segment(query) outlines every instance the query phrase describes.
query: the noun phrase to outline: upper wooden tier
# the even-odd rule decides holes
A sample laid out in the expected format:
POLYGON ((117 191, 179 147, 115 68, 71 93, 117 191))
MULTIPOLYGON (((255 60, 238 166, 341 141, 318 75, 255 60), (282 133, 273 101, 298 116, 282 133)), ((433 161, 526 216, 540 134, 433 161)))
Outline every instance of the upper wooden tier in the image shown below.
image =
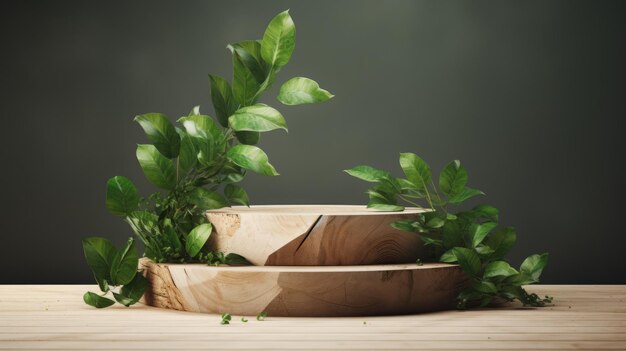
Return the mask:
POLYGON ((377 211, 361 206, 339 205, 274 205, 268 206, 234 207, 208 211, 206 215, 215 228, 210 240, 213 250, 240 254, 253 264, 273 266, 310 265, 318 266, 327 265, 356 265, 410 263, 429 255, 417 234, 398 230, 391 227, 391 223, 398 220, 411 219, 428 210, 419 208, 409 208, 401 212, 385 212, 377 211))

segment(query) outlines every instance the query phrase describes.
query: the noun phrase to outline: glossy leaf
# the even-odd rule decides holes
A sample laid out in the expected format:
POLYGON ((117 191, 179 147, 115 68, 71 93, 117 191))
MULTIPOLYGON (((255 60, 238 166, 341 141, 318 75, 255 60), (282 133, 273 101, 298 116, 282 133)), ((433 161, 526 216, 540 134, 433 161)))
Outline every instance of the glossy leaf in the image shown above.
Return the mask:
POLYGON ((542 254, 535 254, 530 256, 524 260, 520 267, 520 271, 526 273, 534 280, 538 281, 541 274, 548 261, 548 253, 542 254))
POLYGON ((244 189, 240 186, 233 184, 227 184, 224 189, 224 193, 227 199, 231 203, 235 203, 240 204, 245 206, 249 206, 249 200, 248 195, 244 189))
POLYGON ((288 63, 295 47, 295 26, 288 12, 285 10, 272 19, 265 31, 261 44, 261 55, 264 61, 270 65, 279 68, 288 63))
POLYGON ((194 146, 197 151, 197 158, 200 163, 204 165, 209 165, 214 160, 223 152, 225 143, 225 136, 220 127, 216 124, 212 118, 206 115, 194 115, 181 118, 178 121, 182 123, 194 146))
POLYGON ((350 175, 359 179, 369 182, 379 182, 383 179, 389 176, 389 172, 371 167, 366 165, 360 165, 344 171, 350 175))
POLYGON ((473 276, 479 276, 481 268, 481 263, 480 259, 478 255, 474 250, 466 248, 460 247, 456 247, 451 250, 456 257, 459 264, 465 272, 473 276))
POLYGON ((415 154, 411 153, 400 153, 400 164, 408 180, 414 184, 418 190, 424 189, 430 182, 432 177, 431 175, 431 171, 427 163, 415 154))
POLYGON ((426 223, 426 227, 433 229, 435 229, 440 228, 444 226, 445 222, 444 220, 438 217, 435 217, 431 219, 426 223))
POLYGON ((232 162, 245 169, 247 169, 263 175, 272 176, 278 175, 273 166, 269 163, 267 155, 258 147, 250 145, 244 145, 240 144, 235 146, 228 150, 227 155, 232 162))
POLYGON ((295 105, 325 102, 335 96, 329 92, 320 88, 318 83, 308 78, 302 77, 294 77, 283 84, 280 89, 277 99, 282 103, 286 105, 295 105))
POLYGON ((112 283, 115 285, 124 285, 130 283, 137 273, 138 261, 138 257, 133 238, 129 238, 128 242, 122 249, 118 250, 111 263, 111 272, 110 272, 112 283))
POLYGON ((167 241, 172 249, 177 253, 182 253, 182 244, 178 235, 172 224, 171 218, 165 218, 163 221, 163 233, 167 241))
POLYGON ((494 250, 494 251, 490 258, 496 260, 501 258, 505 256, 510 250, 514 244, 516 240, 516 233, 514 229, 510 227, 506 227, 498 230, 492 234, 485 240, 485 244, 494 250))
POLYGON ((185 175, 196 166, 197 163, 198 151, 191 138, 186 132, 178 128, 175 128, 181 139, 181 143, 179 155, 177 161, 180 175, 185 175))
POLYGON ((451 221, 447 221, 444 225, 443 230, 443 234, 442 238, 444 247, 449 249, 458 246, 464 246, 463 232, 460 227, 456 222, 451 221))
POLYGON ((109 240, 99 237, 89 237, 82 240, 84 255, 88 265, 91 269, 102 291, 108 290, 108 286, 107 282, 111 281, 110 272, 110 267, 117 250, 109 240))
POLYGON ((226 46, 232 53, 237 52, 241 60, 242 64, 246 66, 259 84, 261 84, 265 82, 268 76, 271 67, 261 58, 261 42, 257 40, 246 40, 248 41, 243 41, 226 46))
POLYGON ((122 176, 116 176, 111 178, 107 182, 106 206, 110 213, 119 216, 126 216, 137 209, 140 199, 137 189, 131 180, 122 176))
POLYGON ((170 159, 178 156, 180 147, 180 138, 173 125, 165 115, 158 113, 150 113, 136 116, 134 120, 139 123, 148 137, 148 138, 162 155, 170 159))
POLYGON ((245 64, 237 51, 234 51, 232 56, 233 68, 233 94, 237 102, 241 105, 246 106, 254 104, 257 96, 257 92, 261 90, 261 84, 256 79, 253 74, 245 64))
POLYGON ((127 305, 117 300, 126 306, 134 304, 142 297, 149 284, 148 280, 141 274, 137 273, 131 282, 123 286, 120 290, 120 295, 124 297, 126 302, 131 302, 127 305))
POLYGON ((488 219, 490 221, 494 222, 498 222, 499 210, 496 208, 492 206, 488 205, 479 205, 475 207, 470 211, 477 217, 480 217, 488 219))
POLYGON ((498 290, 495 284, 489 281, 483 281, 477 280, 473 282, 472 287, 477 291, 490 294, 497 293, 498 290))
POLYGON ((193 204, 204 210, 217 209, 229 206, 228 202, 223 196, 218 193, 214 191, 210 191, 204 188, 198 187, 193 190, 188 196, 188 200, 193 204))
POLYGON ((488 278, 501 276, 502 277, 508 277, 513 275, 518 274, 518 271, 511 267, 507 262, 503 261, 495 261, 490 263, 486 266, 484 271, 483 278, 488 278))
POLYGON ((101 296, 92 292, 87 292, 83 295, 83 299, 85 303, 91 306, 98 308, 103 308, 108 307, 114 304, 115 303, 114 301, 107 298, 101 296))
POLYGON ((262 104, 256 104, 256 105, 244 107, 237 110, 229 119, 230 126, 237 131, 247 131, 264 132, 279 129, 287 130, 286 121, 279 111, 269 106, 262 104))
POLYGON ((209 75, 210 81, 211 97, 216 116, 220 124, 224 127, 228 127, 228 117, 233 114, 237 107, 237 103, 234 98, 230 84, 222 77, 214 75, 209 75))
POLYGON ((474 224, 470 226, 469 233, 469 238, 471 243, 474 248, 480 244, 491 230, 493 230, 497 225, 497 223, 491 222, 487 222, 482 224, 474 224))
POLYGON ((457 262, 457 258, 452 248, 442 254, 439 260, 440 262, 451 263, 455 263, 457 262))
POLYGON ((482 191, 475 189, 465 187, 462 191, 454 196, 449 198, 448 201, 453 204, 459 204, 472 197, 480 195, 485 195, 482 191))
POLYGON ((251 145, 257 145, 260 139, 260 133, 258 132, 246 131, 239 131, 235 133, 238 141, 242 144, 251 145))
POLYGON ((207 241, 211 233, 212 229, 212 225, 209 223, 205 223, 195 227, 188 235, 186 239, 186 248, 187 254, 191 257, 195 257, 200 251, 207 241))
POLYGON ((462 167, 460 161, 456 160, 448 164, 443 170, 440 175, 439 180, 439 186, 441 190, 446 196, 450 197, 454 197, 463 192, 468 179, 468 174, 464 167, 462 167))
POLYGON ((150 182, 158 187, 168 190, 174 189, 176 182, 176 173, 174 165, 172 161, 164 156, 152 145, 144 144, 137 145, 136 155, 140 165, 146 177, 150 182))

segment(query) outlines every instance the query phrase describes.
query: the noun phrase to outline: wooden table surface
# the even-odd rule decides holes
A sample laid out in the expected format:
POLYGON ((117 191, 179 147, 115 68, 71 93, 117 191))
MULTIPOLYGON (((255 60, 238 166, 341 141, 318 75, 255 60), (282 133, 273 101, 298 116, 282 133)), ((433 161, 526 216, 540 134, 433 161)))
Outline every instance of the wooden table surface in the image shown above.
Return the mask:
POLYGON ((555 296, 555 306, 537 309, 520 308, 517 304, 503 308, 466 311, 450 311, 417 315, 401 316, 346 318, 284 318, 270 317, 260 322, 251 317, 247 323, 240 322, 240 316, 234 316, 230 325, 220 325, 220 316, 159 309, 138 305, 127 308, 119 306, 98 310, 85 305, 82 301, 82 294, 89 289, 96 292, 96 286, 76 285, 0 285, 0 349, 20 350, 25 349, 113 349, 118 350, 141 349, 153 350, 236 349, 368 349, 372 350, 393 349, 460 349, 473 350, 506 349, 526 350, 533 349, 626 349, 626 285, 599 286, 595 285, 561 286, 552 285, 532 286, 529 291, 555 296))

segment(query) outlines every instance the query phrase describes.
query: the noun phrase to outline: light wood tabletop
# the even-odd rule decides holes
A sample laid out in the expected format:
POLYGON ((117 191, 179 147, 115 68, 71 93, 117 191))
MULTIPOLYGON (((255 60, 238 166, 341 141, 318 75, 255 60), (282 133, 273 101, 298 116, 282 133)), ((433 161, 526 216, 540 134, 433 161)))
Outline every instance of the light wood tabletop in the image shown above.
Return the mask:
POLYGON ((529 287, 529 291, 554 296, 554 306, 536 309, 522 308, 515 303, 506 307, 466 311, 451 311, 405 316, 334 318, 294 318, 269 316, 263 322, 249 316, 247 324, 241 321, 241 316, 233 316, 231 325, 220 325, 220 316, 167 310, 138 305, 127 308, 120 305, 100 310, 84 305, 82 295, 86 290, 96 291, 96 286, 78 285, 0 285, 0 349, 20 350, 25 349, 47 349, 70 350, 78 349, 119 350, 145 349, 149 350, 242 349, 294 350, 307 349, 457 349, 474 350, 503 349, 529 350, 534 349, 626 349, 626 285, 542 285, 529 287))

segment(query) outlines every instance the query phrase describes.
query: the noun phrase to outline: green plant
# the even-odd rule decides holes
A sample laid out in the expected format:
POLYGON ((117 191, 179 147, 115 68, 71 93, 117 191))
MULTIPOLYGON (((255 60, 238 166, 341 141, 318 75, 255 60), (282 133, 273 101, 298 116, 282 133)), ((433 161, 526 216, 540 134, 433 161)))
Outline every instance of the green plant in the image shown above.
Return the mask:
POLYGON ((476 305, 485 306, 497 298, 509 301, 520 300, 524 305, 543 306, 553 300, 549 297, 541 298, 535 294, 530 294, 521 286, 537 282, 548 260, 548 253, 532 255, 525 259, 518 270, 514 269, 504 258, 516 241, 516 232, 511 226, 497 229, 499 210, 489 205, 479 205, 469 210, 453 210, 452 206, 457 206, 478 195, 485 195, 482 191, 467 187, 468 173, 458 160, 449 163, 440 173, 437 187, 433 181, 430 168, 426 162, 413 153, 400 153, 400 165, 407 178, 395 178, 390 172, 363 165, 346 170, 348 174, 362 180, 377 184, 366 191, 369 197, 368 207, 384 211, 401 211, 405 209, 398 201, 402 201, 413 206, 422 207, 418 202, 425 202, 429 211, 419 214, 415 220, 406 220, 394 222, 392 226, 401 230, 419 233, 426 246, 431 246, 434 257, 442 262, 458 263, 471 279, 469 287, 458 296, 458 308, 476 305))
POLYGON ((104 308, 112 305, 117 301, 127 307, 137 302, 143 294, 148 284, 147 280, 142 274, 138 273, 138 255, 133 238, 129 238, 128 242, 122 248, 118 249, 109 241, 103 238, 93 237, 83 239, 83 248, 85 257, 103 294, 99 295, 92 292, 86 292, 83 297, 84 302, 97 308, 104 308), (111 292, 115 301, 104 296, 111 292))
MULTIPOLYGON (((232 54, 233 70, 232 86, 226 79, 216 75, 209 75, 211 97, 216 119, 201 113, 199 107, 194 107, 189 114, 178 119, 181 127, 175 127, 166 115, 159 113, 149 113, 136 116, 134 120, 141 126, 151 143, 137 145, 136 156, 147 179, 166 193, 156 192, 142 200, 132 180, 122 176, 113 177, 107 181, 106 206, 111 213, 124 218, 144 245, 145 256, 157 262, 199 262, 213 264, 246 262, 240 255, 211 252, 206 244, 213 228, 204 216, 204 211, 237 204, 249 205, 247 192, 238 184, 249 170, 269 177, 278 175, 264 151, 257 146, 261 133, 279 129, 287 130, 286 121, 280 112, 273 107, 257 102, 262 94, 273 85, 278 72, 289 62, 295 46, 295 26, 287 10, 273 18, 267 27, 261 40, 246 40, 226 46, 232 54)), ((334 96, 307 77, 294 77, 282 84, 277 99, 286 106, 322 102, 334 96)), ((94 271, 101 289, 116 281, 111 276, 98 274, 94 271)))

